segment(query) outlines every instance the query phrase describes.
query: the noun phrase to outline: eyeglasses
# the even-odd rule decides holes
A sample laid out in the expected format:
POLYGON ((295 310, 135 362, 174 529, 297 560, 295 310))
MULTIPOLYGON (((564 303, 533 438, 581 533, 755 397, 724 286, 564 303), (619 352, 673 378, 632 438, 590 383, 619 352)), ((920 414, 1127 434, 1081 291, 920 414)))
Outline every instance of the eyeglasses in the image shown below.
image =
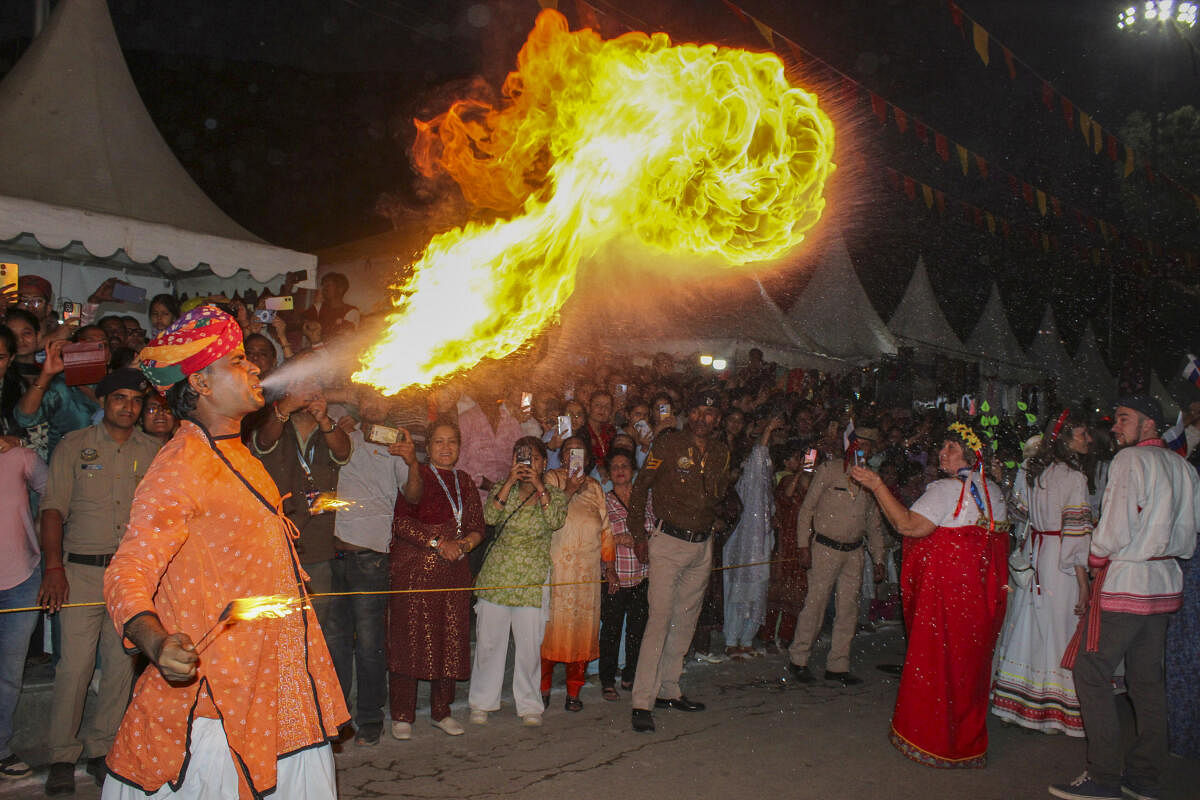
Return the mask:
POLYGON ((18 305, 29 308, 38 308, 46 305, 46 299, 40 296, 22 295, 18 295, 18 305))

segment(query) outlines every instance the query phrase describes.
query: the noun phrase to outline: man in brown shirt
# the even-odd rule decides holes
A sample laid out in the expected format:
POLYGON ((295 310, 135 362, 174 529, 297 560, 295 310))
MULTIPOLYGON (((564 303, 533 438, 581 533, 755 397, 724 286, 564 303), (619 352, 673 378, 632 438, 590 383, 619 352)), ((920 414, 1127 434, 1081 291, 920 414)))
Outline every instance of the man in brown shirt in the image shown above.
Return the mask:
POLYGON ((105 774, 104 762, 129 697, 132 678, 132 658, 125 653, 119 636, 103 605, 103 575, 125 532, 134 491, 160 447, 160 441, 137 428, 147 383, 137 370, 125 369, 112 372, 97 384, 96 393, 103 404, 102 422, 64 435, 52 457, 46 493, 41 502, 41 540, 46 566, 38 601, 54 614, 67 602, 102 602, 99 607, 71 608, 61 613, 61 657, 56 668, 48 732, 51 766, 44 790, 50 795, 74 792, 74 764, 81 754, 88 756, 87 769, 100 784, 105 774), (87 728, 80 730, 88 685, 96 663, 97 639, 101 656, 101 676, 97 707, 87 728))
POLYGON ((791 672, 797 681, 807 684, 815 679, 807 666, 813 644, 821 628, 830 596, 836 587, 836 604, 831 648, 826 663, 825 679, 839 681, 844 685, 858 684, 862 680, 849 672, 850 649, 858 618, 859 597, 863 578, 863 539, 872 558, 875 582, 883 580, 884 545, 882 520, 874 495, 849 478, 849 468, 856 462, 866 463, 879 436, 875 429, 863 428, 856 431, 845 461, 829 460, 817 469, 798 513, 797 531, 800 566, 808 568, 808 592, 789 651, 791 672))
POLYGON ((638 732, 655 730, 650 706, 687 711, 702 711, 705 705, 691 701, 680 692, 679 679, 711 571, 712 555, 711 531, 718 517, 717 508, 729 486, 730 451, 715 434, 721 417, 715 393, 700 393, 689 404, 688 423, 683 431, 666 431, 655 440, 632 491, 628 524, 639 559, 649 560, 648 619, 641 646, 632 694, 632 728, 638 732), (660 521, 659 531, 648 538, 644 525, 647 498, 652 490, 654 510, 660 521))

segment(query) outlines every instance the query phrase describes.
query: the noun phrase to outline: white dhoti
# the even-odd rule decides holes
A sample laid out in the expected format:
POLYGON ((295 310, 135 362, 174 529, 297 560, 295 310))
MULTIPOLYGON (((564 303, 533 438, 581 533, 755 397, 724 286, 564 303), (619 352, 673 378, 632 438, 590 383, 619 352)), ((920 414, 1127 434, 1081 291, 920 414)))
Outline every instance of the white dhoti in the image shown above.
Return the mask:
MULTIPOLYGON (((177 791, 165 783, 159 790, 148 795, 143 791, 109 775, 105 781, 101 800, 159 800, 163 798, 174 798, 178 800, 236 800, 238 796, 238 776, 221 720, 199 717, 193 723, 187 764, 183 782, 177 791)), ((331 746, 323 744, 277 760, 277 785, 272 796, 291 800, 336 800, 337 796, 334 761, 331 746)))

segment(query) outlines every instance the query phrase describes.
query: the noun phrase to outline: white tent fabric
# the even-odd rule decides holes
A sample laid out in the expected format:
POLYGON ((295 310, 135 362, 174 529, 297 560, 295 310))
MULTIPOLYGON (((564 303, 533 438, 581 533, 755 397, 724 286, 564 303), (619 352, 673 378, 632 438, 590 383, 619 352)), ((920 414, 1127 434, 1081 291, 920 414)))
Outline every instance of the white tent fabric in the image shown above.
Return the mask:
POLYGON ((897 352, 896 341, 872 305, 855 271, 843 238, 838 236, 812 267, 812 277, 788 313, 787 318, 798 332, 823 345, 827 352, 837 357, 864 361, 897 352))
POLYGON ((128 71, 104 0, 61 0, 45 28, 0 85, 0 242, 35 239, 45 249, 60 250, 77 241, 96 259, 103 262, 123 252, 134 265, 157 262, 155 272, 190 271, 203 264, 219 276, 230 276, 243 267, 261 282, 285 271, 316 268, 316 257, 268 245, 233 221, 204 194, 176 159, 149 116, 128 71))
POLYGON ((980 376, 985 379, 991 378, 1010 383, 1020 383, 1035 379, 1034 371, 1011 328, 1001 300, 997 285, 993 282, 987 303, 975 327, 966 342, 966 350, 980 357, 980 376))
POLYGON ((1150 394, 1158 399, 1161 405, 1164 418, 1168 425, 1174 424, 1181 410, 1179 405, 1174 398, 1167 390, 1156 371, 1152 371, 1150 376, 1149 387, 1150 394))
POLYGON ((1028 350, 1029 359, 1049 377, 1056 379, 1059 398, 1069 400, 1079 399, 1078 381, 1074 365, 1060 335, 1051 306, 1047 304, 1036 334, 1028 350))
POLYGON ((1080 343, 1074 361, 1079 381, 1079 390, 1082 396, 1094 398, 1100 403, 1100 409, 1107 411, 1116 397, 1116 388, 1115 381, 1108 369, 1098 347, 1094 332, 1089 322, 1080 343))
POLYGON ((888 323, 888 327, 896 339, 902 344, 912 347, 916 358, 922 361, 930 361, 934 355, 940 354, 960 358, 965 355, 963 345, 947 321, 934 292, 922 257, 918 257, 916 267, 900 302, 888 323))

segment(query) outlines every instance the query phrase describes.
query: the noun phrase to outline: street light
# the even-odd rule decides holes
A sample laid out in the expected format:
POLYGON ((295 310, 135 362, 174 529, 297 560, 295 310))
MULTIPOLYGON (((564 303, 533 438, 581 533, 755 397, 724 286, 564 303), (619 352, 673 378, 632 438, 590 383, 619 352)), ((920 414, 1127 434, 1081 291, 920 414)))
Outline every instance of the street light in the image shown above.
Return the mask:
POLYGON ((1161 26, 1172 23, 1183 28, 1193 28, 1197 25, 1198 8, 1197 3, 1187 0, 1177 3, 1173 0, 1147 0, 1140 9, 1135 5, 1131 5, 1118 13, 1117 29, 1134 31, 1156 25, 1161 26))

